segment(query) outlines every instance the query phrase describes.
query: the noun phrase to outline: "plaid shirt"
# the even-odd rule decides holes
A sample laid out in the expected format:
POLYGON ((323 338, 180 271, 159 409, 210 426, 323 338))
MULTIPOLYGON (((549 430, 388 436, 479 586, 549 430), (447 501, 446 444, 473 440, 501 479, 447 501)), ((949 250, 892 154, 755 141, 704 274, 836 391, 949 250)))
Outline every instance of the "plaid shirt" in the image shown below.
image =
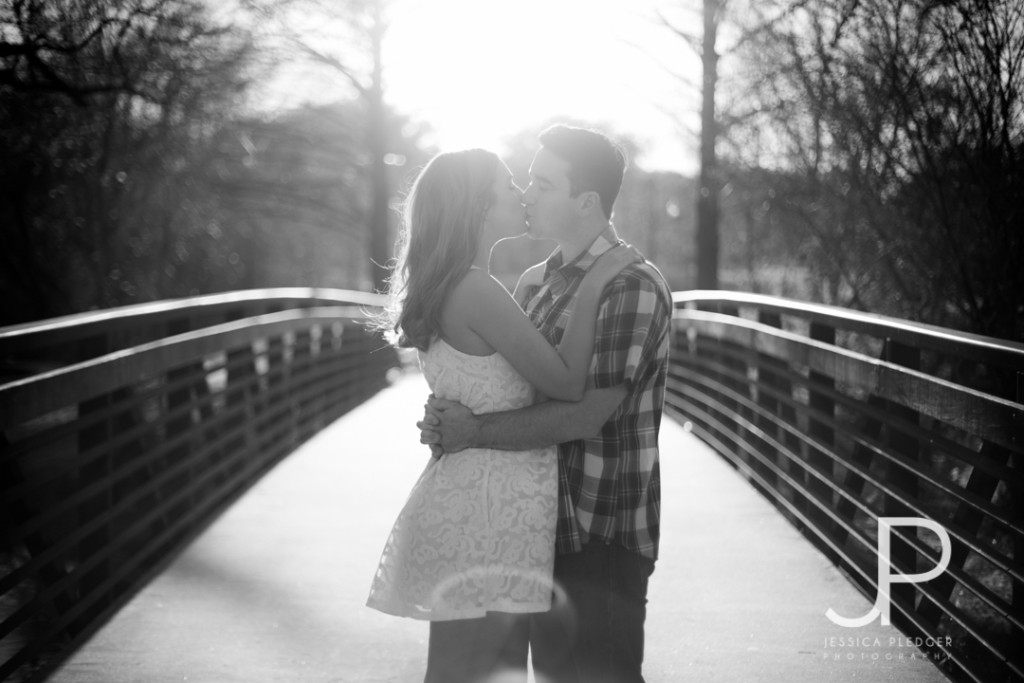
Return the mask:
MULTIPOLYGON (((671 292, 658 270, 648 263, 629 265, 605 288, 599 308, 594 352, 589 379, 595 389, 625 385, 629 393, 595 437, 559 444, 559 509, 556 545, 558 553, 576 552, 591 539, 613 542, 653 560, 657 559, 660 517, 660 477, 658 439, 668 365, 671 292)), ((548 258, 543 283, 527 290, 526 313, 550 343, 557 345, 563 335, 578 288, 587 270, 603 252, 620 243, 611 225, 580 256, 564 265, 560 249, 548 258)))

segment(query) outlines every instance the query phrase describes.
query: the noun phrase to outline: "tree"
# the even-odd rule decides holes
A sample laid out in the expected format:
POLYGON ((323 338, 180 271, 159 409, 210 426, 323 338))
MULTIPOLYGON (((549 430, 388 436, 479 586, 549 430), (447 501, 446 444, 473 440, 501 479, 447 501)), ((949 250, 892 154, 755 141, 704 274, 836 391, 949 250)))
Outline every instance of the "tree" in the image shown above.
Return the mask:
MULTIPOLYGON (((682 19, 670 19, 663 14, 659 15, 661 23, 688 45, 701 60, 702 76, 700 85, 701 109, 699 143, 699 184, 696 199, 696 216, 697 288, 716 289, 720 286, 722 264, 722 191, 731 182, 728 173, 734 167, 730 164, 721 165, 719 147, 728 141, 732 124, 746 115, 741 112, 747 101, 721 103, 724 77, 727 94, 736 90, 732 87, 733 73, 721 74, 723 57, 734 62, 744 47, 773 26, 780 17, 769 12, 757 11, 759 1, 729 0, 703 0, 699 12, 702 29, 700 36, 685 27, 694 19, 684 13, 682 19), (723 33, 729 40, 721 40, 723 33)), ((682 8, 697 12, 692 3, 682 3, 682 8)))
POLYGON ((700 37, 660 14, 661 22, 670 29, 695 51, 700 58, 702 66, 701 95, 701 121, 699 151, 699 184, 696 199, 696 260, 697 270, 696 287, 702 289, 717 289, 719 285, 720 250, 719 229, 719 205, 722 182, 720 175, 716 150, 720 129, 716 106, 716 91, 718 87, 719 54, 717 46, 719 26, 727 5, 727 0, 702 0, 702 16, 703 31, 700 37))
POLYGON ((189 262, 194 239, 202 239, 207 230, 195 192, 195 167, 207 158, 204 142, 223 120, 246 85, 252 45, 246 31, 211 21, 198 0, 118 0, 101 4, 67 1, 20 0, 0 6, 0 141, 6 153, 0 160, 0 179, 6 190, 0 200, 5 249, 0 250, 4 285, 21 296, 4 298, 2 316, 8 323, 152 297, 164 264, 189 262))
MULTIPOLYGON (((224 240, 231 243, 244 271, 244 287, 291 286, 322 286, 369 289, 365 268, 365 223, 370 207, 365 190, 365 156, 363 152, 364 112, 356 102, 342 102, 329 105, 307 106, 270 117, 242 119, 224 127, 213 140, 214 161, 208 168, 205 184, 218 200, 211 215, 216 220, 224 240)), ((427 161, 417 135, 404 117, 386 111, 382 126, 393 150, 387 158, 388 186, 398 188, 411 169, 427 161)), ((392 208, 398 197, 391 195, 392 208)))
POLYGON ((389 217, 389 200, 392 193, 386 161, 393 141, 388 139, 386 128, 387 111, 383 74, 382 43, 388 27, 386 0, 348 0, 339 3, 316 0, 251 0, 248 4, 258 15, 273 22, 276 30, 298 53, 338 74, 354 91, 365 108, 365 152, 369 162, 370 192, 371 201, 366 226, 366 236, 373 290, 386 291, 387 265, 392 255, 393 243, 389 217), (313 16, 319 28, 306 25, 300 31, 297 25, 301 19, 313 16))
POLYGON ((776 209, 789 215, 815 247, 815 258, 836 302, 1012 339, 1024 336, 1024 274, 1014 266, 1024 255, 1024 240, 1019 229, 1024 181, 1024 101, 1024 7, 1010 0, 925 2, 906 0, 866 0, 855 3, 823 0, 787 5, 787 18, 750 45, 745 83, 758 108, 745 124, 743 150, 756 149, 755 138, 782 153, 778 166, 794 174, 776 209))
POLYGON ((720 14, 724 4, 721 0, 703 0, 703 34, 701 56, 703 66, 699 189, 697 199, 697 287, 701 289, 718 289, 719 248, 718 221, 720 183, 717 166, 716 145, 718 134, 715 104, 718 64, 718 55, 716 51, 717 34, 720 14))

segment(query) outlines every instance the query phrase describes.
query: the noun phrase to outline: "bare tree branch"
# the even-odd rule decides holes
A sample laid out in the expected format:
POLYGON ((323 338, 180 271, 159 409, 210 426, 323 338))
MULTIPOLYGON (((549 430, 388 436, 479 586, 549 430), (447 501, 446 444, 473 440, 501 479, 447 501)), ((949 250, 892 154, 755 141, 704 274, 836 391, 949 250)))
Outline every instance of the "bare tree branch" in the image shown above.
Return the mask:
POLYGON ((661 24, 683 40, 683 42, 691 48, 696 56, 700 57, 703 52, 703 48, 700 36, 696 34, 686 31, 674 25, 664 14, 661 10, 657 10, 657 15, 661 24))

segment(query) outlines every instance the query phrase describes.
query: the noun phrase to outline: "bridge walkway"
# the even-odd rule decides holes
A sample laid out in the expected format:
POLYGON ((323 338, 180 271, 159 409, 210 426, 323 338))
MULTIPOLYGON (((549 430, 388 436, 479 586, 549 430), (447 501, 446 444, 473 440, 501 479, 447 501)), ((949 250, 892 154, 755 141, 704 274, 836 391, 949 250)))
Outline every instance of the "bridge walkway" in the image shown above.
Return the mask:
MULTIPOLYGON (((209 528, 48 679, 56 683, 213 683, 281 681, 290 683, 411 682, 422 680, 426 649, 427 624, 386 616, 363 606, 390 525, 428 457, 414 425, 427 391, 421 376, 412 373, 329 427, 284 461, 209 528)), ((948 680, 935 665, 893 627, 840 628, 824 617, 827 607, 851 618, 866 613, 871 603, 724 460, 668 417, 662 429, 663 516, 662 553, 650 585, 645 672, 647 682, 864 681, 936 682, 948 680)))

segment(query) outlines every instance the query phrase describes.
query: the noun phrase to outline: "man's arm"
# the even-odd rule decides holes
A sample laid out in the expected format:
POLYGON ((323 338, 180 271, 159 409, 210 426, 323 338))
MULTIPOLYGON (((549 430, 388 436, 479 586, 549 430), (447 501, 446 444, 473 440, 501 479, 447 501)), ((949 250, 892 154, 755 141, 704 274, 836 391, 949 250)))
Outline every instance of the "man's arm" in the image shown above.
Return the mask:
POLYGON ((454 453, 470 447, 506 450, 526 450, 544 447, 578 439, 595 436, 627 395, 625 384, 613 387, 587 390, 581 400, 575 402, 549 401, 511 411, 475 415, 461 404, 431 397, 427 405, 427 415, 418 425, 421 429, 421 443, 440 446, 445 453, 454 453))

